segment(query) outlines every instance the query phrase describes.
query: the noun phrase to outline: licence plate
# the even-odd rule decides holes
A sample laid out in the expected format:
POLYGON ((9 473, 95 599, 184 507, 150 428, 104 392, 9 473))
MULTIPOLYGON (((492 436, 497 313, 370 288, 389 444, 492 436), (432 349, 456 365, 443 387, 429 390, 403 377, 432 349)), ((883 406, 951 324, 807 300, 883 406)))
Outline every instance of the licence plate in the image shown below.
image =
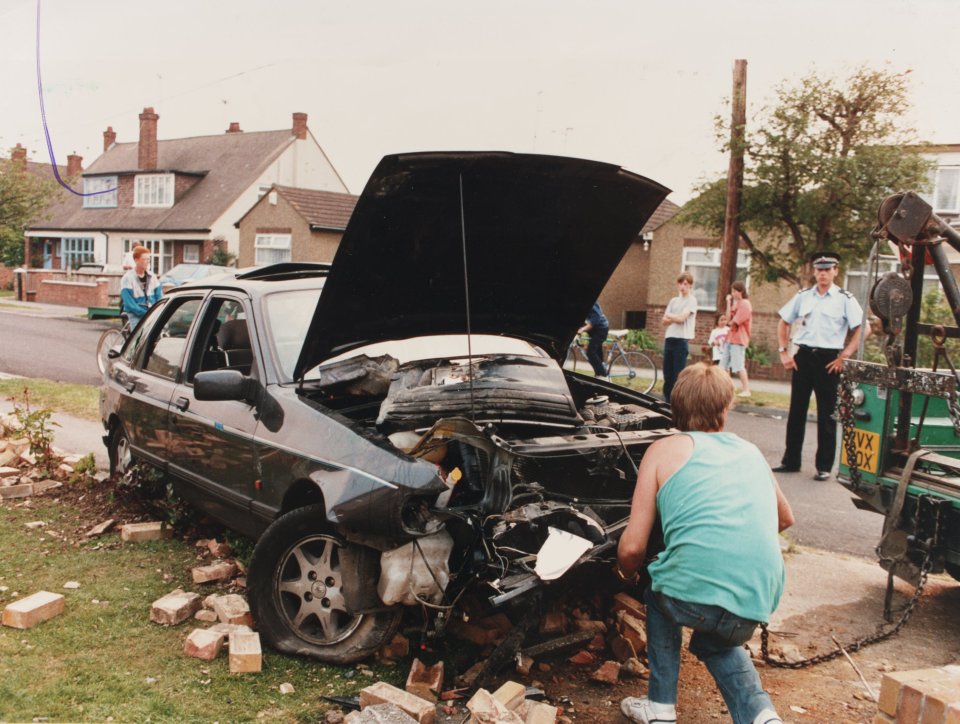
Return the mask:
MULTIPOLYGON (((869 431, 854 429, 856 453, 856 465, 862 472, 877 473, 880 448, 880 435, 869 431)), ((847 457, 846 446, 841 443, 841 463, 850 466, 847 457)), ((843 443, 843 437, 840 442, 843 443)))

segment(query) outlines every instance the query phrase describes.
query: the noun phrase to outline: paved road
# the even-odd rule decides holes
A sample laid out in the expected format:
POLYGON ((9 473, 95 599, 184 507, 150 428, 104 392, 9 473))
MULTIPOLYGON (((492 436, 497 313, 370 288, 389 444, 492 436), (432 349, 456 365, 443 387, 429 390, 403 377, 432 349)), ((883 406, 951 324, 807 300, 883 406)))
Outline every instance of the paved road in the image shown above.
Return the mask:
MULTIPOLYGON (((85 384, 100 384, 95 359, 96 344, 102 331, 115 322, 86 320, 78 317, 30 316, 22 310, 5 310, 0 304, 0 372, 85 384)), ((882 518, 878 515, 856 509, 850 501, 850 495, 834 480, 818 482, 812 480, 816 425, 808 424, 804 457, 808 466, 802 473, 781 475, 779 479, 796 515, 797 523, 790 532, 792 539, 801 544, 871 558, 882 527, 882 518)), ((767 412, 764 416, 735 412, 730 415, 727 428, 758 445, 772 465, 776 465, 782 453, 785 425, 782 413, 767 412), (782 414, 779 419, 770 415, 782 414)), ((78 452, 102 451, 99 425, 78 425, 70 444, 79 446, 78 452)))
POLYGON ((96 346, 102 331, 116 322, 102 321, 89 321, 82 317, 50 317, 29 315, 20 311, 0 309, 0 372, 72 383, 99 385, 100 377, 95 358, 96 346))

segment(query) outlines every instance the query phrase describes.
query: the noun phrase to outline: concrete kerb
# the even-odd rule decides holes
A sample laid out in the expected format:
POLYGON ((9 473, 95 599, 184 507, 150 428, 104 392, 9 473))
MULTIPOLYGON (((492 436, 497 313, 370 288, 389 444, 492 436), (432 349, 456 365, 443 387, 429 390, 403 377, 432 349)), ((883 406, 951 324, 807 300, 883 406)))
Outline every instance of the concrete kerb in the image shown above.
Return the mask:
POLYGON ((0 311, 21 314, 28 316, 56 318, 86 318, 86 309, 73 306, 47 304, 35 302, 17 300, 9 297, 0 298, 0 311))

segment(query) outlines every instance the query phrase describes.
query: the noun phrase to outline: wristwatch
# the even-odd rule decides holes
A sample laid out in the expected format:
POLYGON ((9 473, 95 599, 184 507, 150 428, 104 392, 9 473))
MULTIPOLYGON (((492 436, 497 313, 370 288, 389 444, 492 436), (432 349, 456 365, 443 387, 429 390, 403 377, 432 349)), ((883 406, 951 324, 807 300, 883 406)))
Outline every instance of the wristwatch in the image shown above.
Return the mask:
POLYGON ((787 347, 781 346, 779 347, 778 348, 778 353, 783 353, 787 351, 787 347))

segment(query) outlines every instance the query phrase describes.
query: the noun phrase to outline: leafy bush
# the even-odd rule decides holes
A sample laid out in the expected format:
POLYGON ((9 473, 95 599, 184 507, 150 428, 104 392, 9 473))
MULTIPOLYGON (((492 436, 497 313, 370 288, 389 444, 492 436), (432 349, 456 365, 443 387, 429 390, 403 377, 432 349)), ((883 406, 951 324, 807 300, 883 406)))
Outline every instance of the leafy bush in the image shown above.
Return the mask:
POLYGON ((630 329, 624 340, 625 345, 628 349, 651 350, 656 350, 657 346, 655 338, 645 329, 630 329))
POLYGON ((161 519, 174 528, 183 528, 193 523, 197 515, 195 509, 175 494, 173 486, 159 470, 145 463, 136 463, 116 483, 116 495, 124 502, 135 506, 157 519, 161 519))
POLYGON ((751 341, 745 351, 745 355, 746 359, 755 361, 759 366, 769 366, 771 362, 770 353, 766 346, 761 343, 751 341))
POLYGON ((55 421, 51 421, 52 411, 45 408, 31 411, 29 393, 29 388, 24 387, 22 394, 22 401, 15 397, 10 397, 9 401, 14 405, 13 414, 20 426, 20 434, 28 440, 30 453, 35 459, 38 470, 44 475, 50 475, 59 463, 59 459, 54 455, 52 447, 54 436, 50 426, 60 426, 55 421))

